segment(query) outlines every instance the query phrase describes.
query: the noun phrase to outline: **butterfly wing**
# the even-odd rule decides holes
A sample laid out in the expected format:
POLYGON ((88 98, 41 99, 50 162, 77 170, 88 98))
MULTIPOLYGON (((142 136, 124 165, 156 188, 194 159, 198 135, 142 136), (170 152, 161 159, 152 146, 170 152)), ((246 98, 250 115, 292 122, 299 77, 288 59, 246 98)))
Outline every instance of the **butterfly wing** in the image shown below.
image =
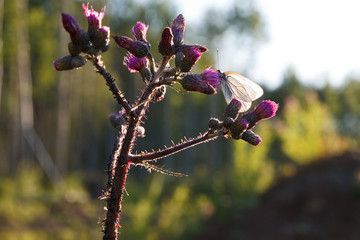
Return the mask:
POLYGON ((221 83, 221 87, 225 97, 226 102, 229 103, 234 97, 241 101, 243 105, 239 111, 243 112, 249 109, 251 105, 251 102, 257 99, 263 95, 263 91, 261 87, 249 79, 239 74, 231 72, 224 73, 224 78, 221 83))

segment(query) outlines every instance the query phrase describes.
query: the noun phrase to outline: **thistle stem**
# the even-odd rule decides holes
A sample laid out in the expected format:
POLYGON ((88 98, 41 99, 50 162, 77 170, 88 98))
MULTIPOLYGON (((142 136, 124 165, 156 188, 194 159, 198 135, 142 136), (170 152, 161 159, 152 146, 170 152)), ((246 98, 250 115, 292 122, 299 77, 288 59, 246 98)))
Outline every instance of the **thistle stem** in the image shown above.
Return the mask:
POLYGON ((106 85, 108 86, 110 90, 113 94, 118 103, 124 108, 127 114, 129 114, 131 107, 128 102, 125 98, 123 94, 116 85, 115 83, 115 79, 113 78, 112 78, 111 74, 107 72, 105 68, 103 67, 101 63, 99 65, 99 60, 95 60, 97 61, 93 61, 93 63, 96 68, 98 73, 103 76, 103 77, 106 81, 106 85))
POLYGON ((203 135, 201 135, 198 137, 190 140, 183 143, 178 144, 168 148, 148 154, 132 155, 129 157, 129 161, 135 164, 137 164, 148 161, 152 161, 169 156, 176 153, 199 144, 208 142, 209 141, 214 140, 220 135, 213 134, 209 134, 209 132, 208 132, 203 135))
POLYGON ((129 123, 128 129, 127 131, 122 145, 120 144, 121 149, 119 157, 118 157, 112 182, 112 186, 111 188, 110 195, 107 202, 107 214, 104 225, 104 235, 103 240, 116 240, 117 233, 117 229, 119 225, 121 209, 121 204, 128 170, 130 165, 129 162, 128 157, 132 147, 135 136, 135 129, 138 124, 138 120, 132 118, 129 123))
MULTIPOLYGON (((136 138, 136 129, 145 113, 145 111, 149 105, 148 100, 150 100, 153 89, 157 86, 156 82, 161 75, 168 61, 166 63, 164 60, 152 79, 154 81, 148 85, 138 102, 147 102, 139 105, 137 108, 127 110, 129 118, 129 124, 122 144, 118 145, 121 149, 116 165, 112 182, 112 185, 107 204, 107 214, 104 225, 104 235, 103 240, 116 240, 117 233, 117 229, 119 225, 123 193, 127 174, 130 164, 130 159, 129 159, 133 144, 136 138)), ((96 67, 98 65, 102 69, 99 65, 94 63, 96 67)), ((125 107, 128 106, 126 101, 125 107)))

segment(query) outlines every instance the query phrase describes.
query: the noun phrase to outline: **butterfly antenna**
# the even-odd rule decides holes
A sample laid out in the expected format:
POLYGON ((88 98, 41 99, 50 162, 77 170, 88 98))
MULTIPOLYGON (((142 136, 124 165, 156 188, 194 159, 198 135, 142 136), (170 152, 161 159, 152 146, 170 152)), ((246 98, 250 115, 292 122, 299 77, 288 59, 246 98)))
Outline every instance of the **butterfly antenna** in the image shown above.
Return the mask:
POLYGON ((219 64, 220 66, 219 61, 219 50, 217 47, 217 69, 219 70, 220 69, 219 64))

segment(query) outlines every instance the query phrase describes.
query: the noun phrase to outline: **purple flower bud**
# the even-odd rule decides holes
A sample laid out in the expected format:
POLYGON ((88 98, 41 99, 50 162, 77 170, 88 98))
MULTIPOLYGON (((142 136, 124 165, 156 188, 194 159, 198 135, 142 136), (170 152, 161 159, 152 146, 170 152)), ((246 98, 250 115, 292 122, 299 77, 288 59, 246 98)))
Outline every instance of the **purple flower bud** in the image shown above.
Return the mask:
POLYGON ((182 73, 183 72, 189 72, 200 58, 201 56, 201 51, 196 48, 193 48, 183 53, 185 55, 181 62, 179 67, 182 73))
POLYGON ((257 116, 260 119, 258 120, 264 119, 271 118, 275 115, 279 105, 274 102, 269 100, 264 100, 258 104, 254 111, 257 116))
POLYGON ((75 35, 78 34, 81 29, 77 21, 73 16, 68 14, 62 13, 62 21, 64 29, 71 35, 75 35))
POLYGON ((230 117, 234 119, 237 119, 238 115, 239 115, 242 104, 242 102, 235 98, 234 97, 226 108, 224 112, 224 117, 230 117))
POLYGON ((210 95, 216 93, 216 89, 210 84, 209 84, 205 81, 202 80, 202 78, 201 74, 189 74, 184 77, 181 82, 180 82, 183 88, 188 91, 194 91, 199 92, 210 95))
POLYGON ((170 28, 168 27, 167 27, 163 30, 160 42, 158 46, 158 50, 161 55, 166 56, 171 56, 173 53, 173 47, 172 49, 173 41, 173 35, 170 28))
POLYGON ((110 28, 106 26, 102 26, 101 28, 97 29, 92 40, 91 40, 95 49, 104 52, 108 50, 110 46, 110 28))
POLYGON ((245 131, 241 136, 241 139, 255 146, 258 146, 262 141, 262 139, 256 134, 250 130, 245 131))
POLYGON ((84 14, 88 21, 88 32, 90 36, 91 39, 95 33, 97 29, 101 28, 102 24, 102 19, 104 18, 105 12, 106 7, 105 6, 102 10, 101 8, 101 12, 94 11, 92 5, 90 10, 89 8, 89 3, 86 4, 88 5, 83 4, 82 6, 84 14))
POLYGON ((123 64, 127 67, 131 73, 135 72, 139 72, 143 70, 142 69, 147 67, 148 63, 148 62, 147 58, 140 58, 136 57, 132 54, 128 52, 126 56, 124 58, 123 64))
POLYGON ((203 53, 207 51, 207 48, 198 44, 194 44, 196 45, 182 45, 176 46, 176 51, 186 52, 187 51, 190 49, 196 48, 202 53, 203 53))
POLYGON ((76 56, 80 54, 81 52, 81 50, 75 46, 74 45, 71 41, 68 43, 68 49, 71 56, 76 56))
POLYGON ((106 26, 102 26, 102 19, 104 18, 105 12, 106 7, 102 8, 100 12, 94 11, 92 5, 90 10, 89 8, 89 2, 86 6, 85 4, 82 5, 84 14, 88 21, 88 34, 90 38, 90 40, 93 44, 95 50, 104 52, 108 50, 110 43, 110 28, 106 26))
POLYGON ((234 119, 230 117, 225 117, 224 120, 224 127, 228 129, 232 128, 231 127, 234 123, 234 119))
POLYGON ((210 118, 208 122, 208 125, 210 129, 215 129, 213 130, 220 129, 222 126, 222 124, 220 120, 216 118, 210 118))
POLYGON ((172 25, 172 32, 174 36, 174 43, 176 46, 181 45, 183 44, 184 40, 184 35, 185 25, 185 20, 182 14, 181 14, 177 16, 178 17, 174 19, 172 25))
POLYGON ((86 61, 83 57, 79 56, 74 56, 76 57, 72 57, 71 63, 72 67, 77 69, 85 65, 86 63, 86 61))
POLYGON ((206 69, 201 73, 202 81, 204 81, 209 84, 215 89, 218 90, 220 86, 220 82, 222 81, 221 75, 219 72, 219 71, 212 69, 209 67, 206 69))
POLYGON ((247 113, 242 116, 242 118, 246 119, 249 123, 249 129, 253 128, 260 120, 269 118, 274 117, 278 108, 278 104, 269 100, 263 100, 255 109, 254 111, 247 113))
POLYGON ((146 37, 147 31, 149 27, 149 26, 141 22, 137 22, 135 26, 132 29, 132 33, 134 36, 136 40, 140 41, 147 42, 146 37))
POLYGON ((85 65, 86 62, 85 59, 80 56, 76 56, 74 57, 70 55, 63 57, 58 59, 53 62, 55 70, 60 71, 66 70, 70 70, 75 68, 79 68, 85 65))
POLYGON ((234 121, 230 128, 231 134, 234 139, 240 139, 240 135, 244 133, 244 131, 248 128, 249 124, 245 119, 241 119, 234 121))
POLYGON ((180 82, 185 90, 190 91, 195 91, 210 95, 212 94, 216 94, 219 87, 219 85, 221 81, 221 74, 217 71, 209 67, 200 74, 189 74, 184 77, 181 82, 180 82))
POLYGON ((180 66, 185 56, 184 53, 179 51, 180 52, 176 52, 175 59, 175 66, 178 68, 180 68, 180 66))
POLYGON ((116 36, 112 37, 114 38, 119 48, 120 47, 121 47, 127 50, 135 56, 139 58, 143 58, 147 56, 149 52, 149 48, 147 44, 143 42, 139 41, 136 41, 128 37, 124 36, 116 36))
POLYGON ((85 52, 90 48, 89 36, 88 35, 85 31, 81 29, 76 19, 72 16, 68 14, 62 13, 62 21, 64 29, 69 33, 73 44, 77 48, 85 52))

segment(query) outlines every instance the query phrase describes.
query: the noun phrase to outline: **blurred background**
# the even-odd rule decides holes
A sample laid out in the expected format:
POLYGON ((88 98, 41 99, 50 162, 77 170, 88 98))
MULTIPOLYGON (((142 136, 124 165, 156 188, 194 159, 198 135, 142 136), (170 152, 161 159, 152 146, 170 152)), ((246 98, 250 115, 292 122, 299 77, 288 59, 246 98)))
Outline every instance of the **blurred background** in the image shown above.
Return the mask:
MULTIPOLYGON (((186 19, 185 43, 206 45, 208 49, 192 72, 200 72, 209 66, 243 74, 263 86, 265 93, 263 98, 278 102, 280 106, 277 116, 260 124, 255 129, 263 141, 257 148, 242 141, 220 139, 191 149, 159 161, 158 165, 189 175, 183 179, 149 172, 141 168, 132 168, 129 173, 124 200, 119 239, 356 239, 360 234, 360 166, 359 158, 360 116, 359 34, 358 28, 360 3, 348 0, 343 1, 227 0, 221 1, 110 0, 90 2, 98 12, 106 4, 106 14, 102 25, 110 26, 112 35, 131 35, 131 28, 139 20, 150 25, 148 38, 156 58, 160 59, 156 51, 161 31, 181 12, 186 19)), ((87 22, 82 11, 82 1, 64 0, 0 0, 0 239, 102 239, 100 222, 104 217, 105 202, 98 199, 106 185, 106 168, 116 135, 108 122, 107 115, 120 110, 108 90, 103 79, 94 72, 90 63, 80 69, 67 72, 55 72, 52 61, 67 54, 67 43, 71 40, 61 25, 61 13, 65 12, 76 17, 83 29, 87 29, 87 22)), ((180 141, 183 136, 193 137, 206 130, 209 117, 221 117, 226 105, 222 94, 207 96, 195 93, 189 94, 168 88, 165 100, 151 105, 145 125, 146 137, 138 141, 135 149, 139 151, 155 149, 180 141)), ((125 52, 112 42, 110 50, 103 55, 104 63, 130 101, 138 97, 144 85, 138 75, 129 73, 122 63, 125 52)))

